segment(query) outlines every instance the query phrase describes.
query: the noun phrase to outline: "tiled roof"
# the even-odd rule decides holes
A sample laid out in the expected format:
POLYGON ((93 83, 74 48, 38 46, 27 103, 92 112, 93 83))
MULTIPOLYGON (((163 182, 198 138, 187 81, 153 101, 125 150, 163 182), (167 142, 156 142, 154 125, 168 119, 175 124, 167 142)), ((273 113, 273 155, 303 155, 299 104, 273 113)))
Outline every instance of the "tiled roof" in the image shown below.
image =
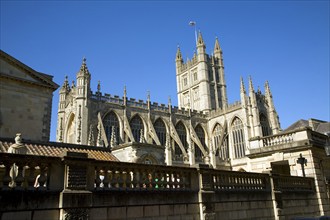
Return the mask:
MULTIPOLYGON (((108 149, 100 147, 87 146, 83 145, 78 145, 62 143, 53 142, 43 143, 39 143, 28 141, 22 140, 23 144, 28 148, 28 154, 30 154, 39 156, 43 156, 62 157, 66 152, 70 152, 87 153, 88 157, 96 160, 113 161, 119 161, 108 149)), ((15 143, 14 140, 4 139, 0 139, 0 152, 7 152, 10 146, 15 143)))
MULTIPOLYGON (((314 120, 315 124, 314 131, 324 134, 326 133, 330 133, 330 122, 322 121, 318 120, 314 120)), ((309 121, 309 120, 300 119, 291 125, 286 129, 285 128, 284 132, 291 131, 296 129, 308 127, 310 126, 309 121)))

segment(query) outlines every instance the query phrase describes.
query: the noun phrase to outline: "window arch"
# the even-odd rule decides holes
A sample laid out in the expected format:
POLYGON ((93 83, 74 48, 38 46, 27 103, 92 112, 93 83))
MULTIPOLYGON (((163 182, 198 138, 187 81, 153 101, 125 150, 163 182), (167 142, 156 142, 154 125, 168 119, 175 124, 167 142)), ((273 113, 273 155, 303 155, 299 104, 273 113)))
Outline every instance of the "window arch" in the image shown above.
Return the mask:
POLYGON ((237 117, 233 120, 232 125, 232 133, 234 148, 234 153, 235 158, 241 158, 245 156, 245 139, 244 134, 243 125, 242 121, 238 118, 237 117))
POLYGON ((229 159, 228 140, 228 136, 224 131, 223 133, 223 129, 220 124, 217 124, 214 129, 213 132, 213 138, 214 148, 217 149, 216 154, 217 157, 218 155, 221 160, 229 159), (224 136, 225 134, 225 138, 224 138, 221 136, 222 132, 224 136))
POLYGON ((105 116, 103 120, 103 124, 107 138, 108 142, 110 143, 111 138, 113 130, 114 129, 116 140, 115 140, 117 145, 119 142, 119 135, 120 137, 119 128, 119 121, 117 115, 112 111, 105 116))
POLYGON ((133 136, 136 142, 139 142, 140 140, 141 130, 145 129, 144 128, 143 122, 140 116, 136 115, 131 119, 130 124, 130 125, 132 132, 133 136))
MULTIPOLYGON (((180 121, 176 126, 175 128, 178 134, 180 141, 181 139, 181 143, 182 143, 184 148, 187 149, 188 147, 187 138, 187 134, 186 129, 183 123, 180 121)), ((180 148, 176 142, 175 144, 175 155, 182 155, 182 152, 180 148)))
MULTIPOLYGON (((198 124, 195 129, 196 134, 205 150, 207 150, 206 144, 205 141, 205 135, 204 130, 200 124, 198 124)), ((203 157, 203 153, 202 152, 198 146, 196 146, 195 149, 195 158, 198 159, 203 157)))
POLYGON ((75 123, 75 114, 72 113, 69 118, 68 122, 67 131, 66 139, 66 143, 75 143, 75 139, 74 141, 75 135, 75 128, 74 130, 75 126, 74 127, 75 123))
POLYGON ((155 121, 154 126, 155 130, 159 140, 162 146, 165 146, 166 142, 166 129, 165 124, 161 118, 159 118, 155 121))
POLYGON ((260 117, 259 115, 262 130, 262 134, 263 136, 267 136, 271 135, 271 132, 268 120, 266 116, 262 113, 261 112, 260 117))

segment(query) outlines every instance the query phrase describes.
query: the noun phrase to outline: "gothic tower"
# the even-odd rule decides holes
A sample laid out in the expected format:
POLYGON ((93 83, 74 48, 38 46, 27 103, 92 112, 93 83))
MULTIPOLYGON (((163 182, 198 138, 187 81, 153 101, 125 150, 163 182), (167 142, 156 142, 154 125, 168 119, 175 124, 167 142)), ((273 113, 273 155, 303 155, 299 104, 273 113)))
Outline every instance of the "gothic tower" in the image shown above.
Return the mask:
POLYGON ((89 106, 89 99, 91 92, 90 86, 91 74, 90 74, 86 64, 86 59, 84 58, 81 66, 76 76, 76 85, 72 81, 72 87, 69 86, 67 76, 59 92, 59 102, 58 115, 57 136, 56 140, 60 142, 82 144, 86 144, 88 138, 86 134, 88 134, 89 106))
POLYGON ((176 73, 177 83, 178 105, 181 108, 188 108, 200 111, 207 112, 218 109, 225 109, 228 105, 225 79, 224 74, 224 69, 222 51, 218 39, 216 38, 214 49, 214 54, 210 56, 206 52, 206 47, 200 31, 199 33, 197 43, 197 55, 195 52, 192 59, 184 63, 180 49, 178 48, 176 56, 176 73))

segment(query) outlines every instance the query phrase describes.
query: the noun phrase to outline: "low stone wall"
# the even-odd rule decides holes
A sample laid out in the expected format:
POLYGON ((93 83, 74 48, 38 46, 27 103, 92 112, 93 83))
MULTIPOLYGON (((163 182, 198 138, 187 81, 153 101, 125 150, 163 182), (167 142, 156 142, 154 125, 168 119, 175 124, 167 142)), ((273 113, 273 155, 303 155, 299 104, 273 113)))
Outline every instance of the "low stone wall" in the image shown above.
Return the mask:
MULTIPOLYGON (((149 192, 145 191, 143 192, 94 192, 90 198, 90 204, 85 210, 90 219, 106 220, 107 219, 174 219, 172 218, 181 219, 200 219, 198 199, 196 192, 149 192)), ((63 208, 67 216, 81 208, 79 205, 75 207, 71 205, 63 208)), ((70 201, 71 193, 63 193, 66 201, 70 201)))
POLYGON ((17 191, 11 190, 6 191, 0 191, 0 220, 18 220, 22 219, 27 220, 37 220, 60 219, 60 210, 59 205, 60 192, 42 191, 33 191, 21 190, 17 191))
POLYGON ((315 190, 314 179, 310 178, 283 176, 272 176, 267 174, 227 171, 216 170, 205 167, 190 168, 102 161, 96 161, 92 159, 64 156, 60 159, 29 155, 20 155, 0 153, 0 200, 0 220, 20 219, 33 220, 57 219, 64 220, 78 219, 85 220, 129 219, 167 220, 176 219, 198 219, 202 220, 211 219, 288 219, 301 216, 308 217, 317 216, 321 214, 315 190), (14 163, 17 168, 17 175, 14 179, 9 175, 14 163))
POLYGON ((275 219, 273 205, 273 201, 271 196, 271 192, 267 192, 253 193, 249 192, 241 193, 215 193, 212 200, 212 204, 214 204, 215 219, 250 219, 271 220, 275 219))
POLYGON ((283 192, 279 197, 282 204, 281 205, 280 209, 278 211, 278 215, 280 219, 291 219, 299 217, 315 217, 320 215, 319 208, 319 204, 316 195, 313 193, 307 193, 287 192, 283 192))

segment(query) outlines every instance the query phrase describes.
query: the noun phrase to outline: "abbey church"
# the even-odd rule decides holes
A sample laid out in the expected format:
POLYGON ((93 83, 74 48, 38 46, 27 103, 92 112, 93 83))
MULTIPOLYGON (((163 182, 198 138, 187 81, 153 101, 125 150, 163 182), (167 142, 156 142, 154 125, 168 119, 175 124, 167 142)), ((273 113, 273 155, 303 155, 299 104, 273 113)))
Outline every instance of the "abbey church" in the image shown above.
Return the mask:
POLYGON ((206 45, 200 32, 197 41, 197 52, 184 63, 179 46, 176 53, 176 78, 177 84, 178 106, 172 105, 170 98, 166 104, 151 103, 149 95, 146 101, 127 98, 125 87, 122 97, 101 93, 99 84, 96 92, 90 91, 91 76, 85 58, 76 76, 76 82, 69 83, 67 76, 60 90, 57 127, 57 141, 61 142, 110 148, 112 152, 120 161, 142 163, 190 166, 197 164, 206 164, 215 168, 250 171, 250 165, 246 156, 252 147, 249 140, 278 134, 281 130, 278 115, 275 108, 271 91, 268 82, 265 83, 264 93, 255 90, 251 77, 249 79, 247 89, 242 78, 240 84, 240 100, 234 103, 228 103, 224 68, 223 55, 218 39, 215 40, 213 55, 206 54, 206 45))
POLYGON ((56 142, 50 142, 51 106, 53 93, 59 86, 52 81, 52 76, 34 70, 8 54, 0 50, 0 200, 0 219, 174 219, 279 219, 296 219, 300 216, 330 216, 330 178, 330 122, 313 119, 301 119, 285 129, 281 127, 269 84, 266 80, 263 91, 255 88, 250 76, 247 85, 240 79, 240 99, 233 103, 228 103, 222 48, 217 38, 211 55, 206 53, 206 45, 200 32, 196 41, 196 52, 191 59, 183 61, 180 47, 176 52, 175 60, 178 102, 177 106, 169 99, 167 104, 151 102, 149 93, 145 101, 127 97, 126 87, 121 96, 102 93, 100 81, 95 92, 91 90, 91 76, 85 57, 74 81, 70 81, 67 76, 59 90, 59 95, 56 142))

